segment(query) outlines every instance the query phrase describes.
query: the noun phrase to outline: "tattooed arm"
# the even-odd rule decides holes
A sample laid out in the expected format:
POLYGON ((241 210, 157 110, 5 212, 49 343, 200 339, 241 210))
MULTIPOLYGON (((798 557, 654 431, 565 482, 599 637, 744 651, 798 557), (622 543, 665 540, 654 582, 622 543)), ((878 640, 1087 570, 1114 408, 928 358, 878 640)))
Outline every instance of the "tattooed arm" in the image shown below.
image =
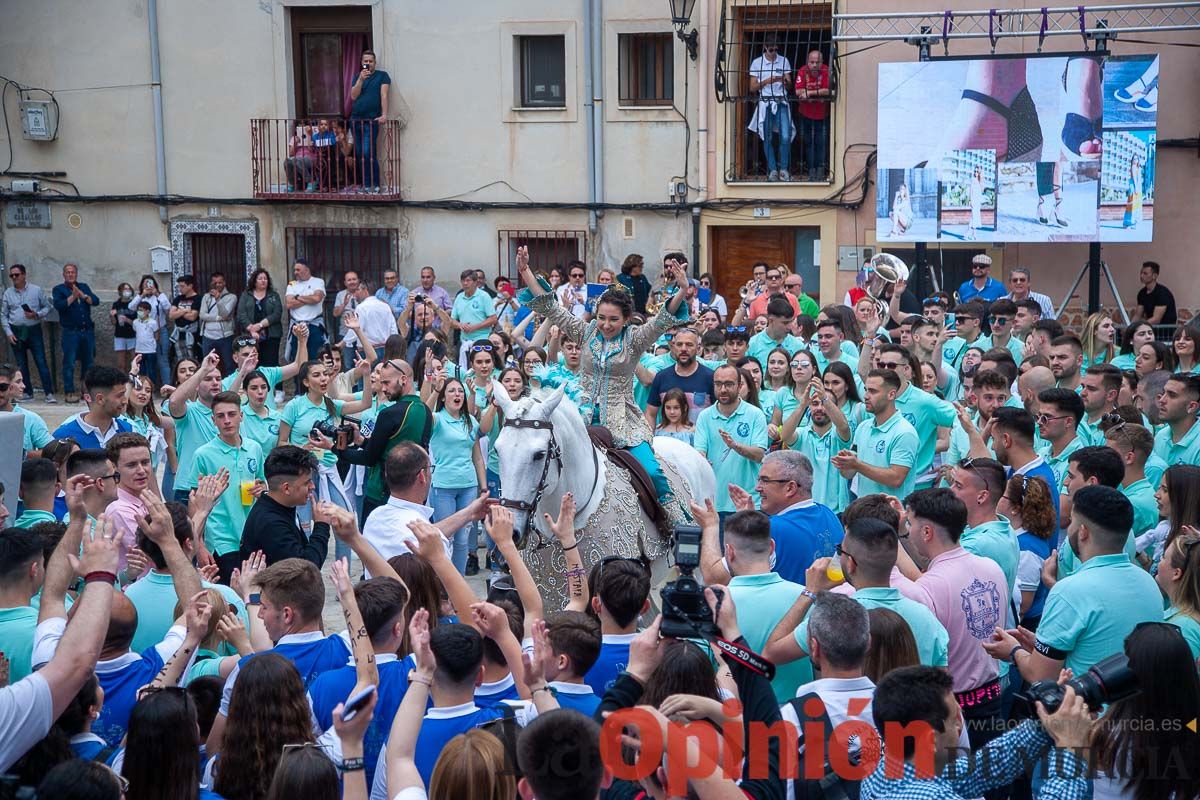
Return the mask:
POLYGON ((207 633, 212 610, 212 606, 208 601, 208 590, 203 590, 192 596, 184 613, 184 618, 187 632, 183 642, 147 687, 143 687, 140 693, 150 689, 158 689, 169 686, 177 686, 186 669, 207 633))
POLYGON ((348 560, 342 559, 334 562, 331 567, 331 576, 334 583, 346 622, 356 669, 356 692, 370 685, 379 686, 379 675, 374 651, 359 609, 349 575, 348 560))

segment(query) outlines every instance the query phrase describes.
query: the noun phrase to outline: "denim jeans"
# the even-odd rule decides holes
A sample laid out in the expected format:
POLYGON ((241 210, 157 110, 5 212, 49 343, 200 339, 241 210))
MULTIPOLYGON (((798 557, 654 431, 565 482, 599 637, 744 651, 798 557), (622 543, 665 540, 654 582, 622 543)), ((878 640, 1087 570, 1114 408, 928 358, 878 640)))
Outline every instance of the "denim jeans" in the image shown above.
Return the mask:
MULTIPOLYGON (((459 488, 430 488, 429 503, 434 509, 432 521, 437 522, 444 519, 465 508, 478 497, 478 486, 471 486, 459 488)), ((452 538, 452 562, 459 574, 465 574, 471 528, 475 526, 473 522, 454 531, 452 538)))
POLYGON ((377 156, 377 142, 379 130, 379 123, 372 119, 352 119, 355 153, 355 161, 360 183, 367 188, 375 188, 379 186, 380 180, 380 169, 377 156))
POLYGON ((165 327, 159 329, 157 340, 157 354, 158 374, 164 383, 171 377, 171 371, 169 354, 171 345, 170 336, 170 331, 165 327))
POLYGON ((17 341, 12 347, 19 369, 23 376, 27 392, 32 395, 34 387, 29 367, 27 351, 31 352, 45 393, 50 394, 54 393, 54 384, 49 371, 45 353, 43 334, 40 322, 36 325, 26 326, 13 326, 14 333, 17 337, 17 341))
POLYGON ((765 137, 763 142, 769 172, 778 170, 787 171, 789 167, 792 132, 792 122, 788 106, 786 102, 776 102, 774 112, 769 102, 764 106, 766 118, 764 126, 765 137))
POLYGON ((75 393, 75 363, 77 359, 80 363, 82 373, 86 373, 93 363, 95 347, 95 336, 94 329, 70 329, 64 327, 62 331, 63 361, 63 372, 64 388, 67 393, 75 393))
POLYGON ((201 337, 201 358, 205 357, 215 349, 220 356, 221 362, 220 368, 223 374, 227 374, 233 371, 232 350, 233 336, 216 339, 205 337, 201 337))
POLYGON ((819 179, 827 177, 828 129, 828 119, 814 120, 800 115, 800 132, 803 142, 803 149, 805 165, 810 175, 819 179))
MULTIPOLYGON (((308 325, 309 336, 307 346, 307 350, 310 360, 315 358, 315 354, 323 347, 326 341, 326 335, 323 325, 310 323, 308 325)), ((297 342, 295 336, 288 332, 287 345, 285 356, 285 363, 290 363, 294 360, 297 350, 297 342)), ((304 391, 298 376, 295 380, 295 390, 297 394, 304 391)))

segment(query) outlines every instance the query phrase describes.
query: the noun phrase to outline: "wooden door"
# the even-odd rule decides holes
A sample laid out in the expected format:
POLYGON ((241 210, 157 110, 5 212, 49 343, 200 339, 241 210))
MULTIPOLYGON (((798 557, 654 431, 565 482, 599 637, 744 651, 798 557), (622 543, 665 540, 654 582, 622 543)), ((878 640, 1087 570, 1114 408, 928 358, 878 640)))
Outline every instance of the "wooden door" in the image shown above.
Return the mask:
POLYGON ((795 233, 792 227, 746 226, 722 226, 710 228, 710 267, 716 291, 725 298, 731 315, 739 301, 739 289, 752 278, 752 269, 755 262, 763 261, 770 265, 785 264, 792 268, 795 255, 795 233))
POLYGON ((225 276, 227 290, 236 295, 244 291, 246 279, 245 237, 241 234, 197 233, 191 235, 192 257, 192 274, 196 281, 196 290, 201 294, 207 293, 212 275, 219 272, 225 276))

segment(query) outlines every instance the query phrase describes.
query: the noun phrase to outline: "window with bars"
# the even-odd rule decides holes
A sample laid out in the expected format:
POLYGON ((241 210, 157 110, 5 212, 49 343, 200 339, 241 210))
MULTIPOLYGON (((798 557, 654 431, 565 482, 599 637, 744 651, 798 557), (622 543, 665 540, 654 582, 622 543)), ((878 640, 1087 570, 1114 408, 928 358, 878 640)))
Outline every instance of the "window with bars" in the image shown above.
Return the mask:
POLYGON ((723 103, 727 127, 725 165, 726 181, 767 181, 773 164, 778 170, 785 162, 793 180, 827 181, 831 179, 830 135, 838 82, 836 51, 832 38, 836 0, 821 2, 813 0, 749 0, 724 5, 718 31, 717 62, 714 77, 717 97, 723 103), (791 134, 790 144, 781 144, 780 134, 769 135, 773 158, 767 159, 766 140, 750 125, 769 112, 775 116, 781 106, 786 110, 791 134), (786 79, 756 87, 757 81, 786 73, 786 79), (773 54, 766 51, 772 43, 777 48, 773 54))
POLYGON ((619 104, 623 106, 669 106, 673 104, 673 39, 670 33, 638 33, 620 34, 618 39, 619 69, 619 104))
POLYGON ((241 234, 199 233, 191 233, 190 237, 191 251, 191 273, 195 279, 197 291, 202 293, 208 290, 212 275, 220 273, 225 277, 226 287, 232 293, 239 294, 245 289, 247 274, 246 245, 245 236, 241 234))
POLYGON ((382 278, 385 271, 398 269, 399 259, 398 255, 399 235, 397 229, 366 229, 295 227, 286 230, 288 262, 289 268, 298 259, 304 259, 308 264, 314 277, 322 278, 326 285, 326 323, 330 324, 330 314, 337 292, 344 288, 344 276, 347 271, 355 271, 362 280, 368 281, 373 291, 382 285, 382 278))
POLYGON ((517 230, 498 230, 498 262, 497 275, 517 280, 516 255, 518 247, 525 246, 529 248, 530 265, 535 273, 542 273, 548 276, 551 270, 557 267, 565 271, 569 262, 573 260, 583 260, 587 250, 587 230, 517 230))
POLYGON ((566 78, 565 59, 565 37, 560 35, 540 36, 519 36, 520 72, 520 106, 526 108, 563 108, 566 104, 565 82, 566 78))

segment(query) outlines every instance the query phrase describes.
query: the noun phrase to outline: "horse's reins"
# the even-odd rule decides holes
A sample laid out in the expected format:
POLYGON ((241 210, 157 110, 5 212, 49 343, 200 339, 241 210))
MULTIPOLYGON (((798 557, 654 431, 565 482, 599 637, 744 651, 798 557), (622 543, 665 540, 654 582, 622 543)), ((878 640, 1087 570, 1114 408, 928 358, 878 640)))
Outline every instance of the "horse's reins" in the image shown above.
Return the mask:
MULTIPOLYGON (((514 510, 526 512, 526 520, 518 538, 517 546, 522 549, 527 545, 529 529, 545 491, 550 466, 552 461, 556 464, 560 475, 563 471, 561 448, 555 436, 553 422, 546 420, 506 419, 502 426, 520 429, 548 430, 550 434, 547 457, 544 461, 542 471, 531 500, 524 501, 501 497, 498 503, 502 506, 514 510)), ((592 487, 585 502, 577 505, 575 520, 577 520, 581 511, 589 505, 595 492, 599 477, 599 467, 597 449, 594 445, 592 449, 594 465, 592 487)), ((539 533, 537 549, 547 546, 545 539, 539 533)))

